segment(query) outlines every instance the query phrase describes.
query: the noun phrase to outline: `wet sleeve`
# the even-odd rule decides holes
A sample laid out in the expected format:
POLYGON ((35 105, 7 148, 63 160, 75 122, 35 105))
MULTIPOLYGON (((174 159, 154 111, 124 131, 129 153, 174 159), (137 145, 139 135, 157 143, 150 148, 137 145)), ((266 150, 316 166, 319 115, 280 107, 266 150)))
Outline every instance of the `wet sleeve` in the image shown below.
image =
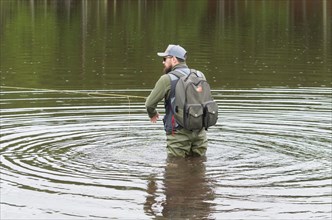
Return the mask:
POLYGON ((165 74, 166 75, 161 76, 157 82, 156 82, 155 86, 148 97, 145 103, 145 106, 148 114, 150 118, 151 118, 157 114, 157 112, 156 108, 158 104, 165 96, 169 91, 170 87, 170 80, 169 76, 165 74))

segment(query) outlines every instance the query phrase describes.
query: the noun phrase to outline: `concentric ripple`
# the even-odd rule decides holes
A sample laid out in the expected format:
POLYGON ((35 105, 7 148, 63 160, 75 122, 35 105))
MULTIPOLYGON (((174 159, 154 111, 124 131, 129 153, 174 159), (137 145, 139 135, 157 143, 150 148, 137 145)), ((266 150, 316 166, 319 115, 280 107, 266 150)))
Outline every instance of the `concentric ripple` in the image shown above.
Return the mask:
MULTIPOLYGON (((144 100, 137 98, 92 97, 85 95, 83 90, 80 94, 39 91, 24 91, 2 90, 1 98, 1 219, 43 219, 108 218, 131 219, 150 219, 157 216, 172 217, 219 219, 269 219, 273 217, 277 219, 328 219, 331 215, 331 107, 331 88, 268 88, 263 89, 214 91, 214 95, 220 106, 218 125, 208 130, 209 146, 206 161, 183 163, 167 163, 165 147, 165 138, 162 123, 150 124, 144 108, 144 100)), ((146 91, 125 91, 140 93, 147 95, 146 91)), ((160 113, 164 109, 160 104, 160 113)), ((102 91, 114 93, 118 91, 102 91)))

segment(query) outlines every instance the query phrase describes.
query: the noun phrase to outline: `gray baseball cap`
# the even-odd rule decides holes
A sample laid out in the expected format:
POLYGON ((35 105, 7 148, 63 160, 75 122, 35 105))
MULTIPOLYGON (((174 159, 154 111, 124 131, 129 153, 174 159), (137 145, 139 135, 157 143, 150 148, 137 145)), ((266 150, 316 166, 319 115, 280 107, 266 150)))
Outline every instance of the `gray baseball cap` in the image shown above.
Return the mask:
POLYGON ((180 45, 176 45, 170 44, 165 51, 166 52, 161 52, 157 53, 157 55, 163 57, 170 56, 174 56, 181 59, 185 60, 186 59, 186 55, 187 51, 182 47, 180 45))

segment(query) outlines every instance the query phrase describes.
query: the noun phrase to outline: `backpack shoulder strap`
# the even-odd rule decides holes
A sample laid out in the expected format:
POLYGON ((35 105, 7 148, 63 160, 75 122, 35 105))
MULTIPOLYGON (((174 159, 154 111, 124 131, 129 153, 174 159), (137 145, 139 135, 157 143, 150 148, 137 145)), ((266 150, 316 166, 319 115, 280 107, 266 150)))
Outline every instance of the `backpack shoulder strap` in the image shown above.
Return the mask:
POLYGON ((166 74, 170 77, 171 81, 174 81, 179 79, 181 77, 177 75, 172 72, 173 73, 170 73, 166 74))
POLYGON ((175 70, 169 73, 168 74, 171 80, 172 81, 176 81, 180 79, 181 77, 188 76, 190 75, 190 71, 188 75, 185 71, 179 70, 175 70))
POLYGON ((190 72, 187 73, 186 71, 179 69, 177 69, 173 71, 170 73, 178 77, 179 78, 184 77, 182 76, 186 76, 190 74, 190 72))

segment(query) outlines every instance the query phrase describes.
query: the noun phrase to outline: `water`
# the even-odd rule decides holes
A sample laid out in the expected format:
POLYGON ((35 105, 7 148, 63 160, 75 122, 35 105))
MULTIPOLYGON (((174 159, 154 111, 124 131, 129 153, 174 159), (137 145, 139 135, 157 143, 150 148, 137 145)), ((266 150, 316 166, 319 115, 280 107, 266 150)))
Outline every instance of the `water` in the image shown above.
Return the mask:
MULTIPOLYGON (((296 89, 274 88, 268 89, 234 90, 214 91, 214 95, 222 108, 219 113, 221 117, 217 126, 209 130, 209 147, 206 160, 200 161, 190 161, 167 162, 164 143, 165 139, 161 124, 150 125, 145 114, 142 100, 132 100, 84 96, 80 94, 58 94, 42 91, 3 91, 1 99, 2 108, 1 155, 2 170, 1 185, 2 218, 44 219, 107 218, 148 219, 153 216, 176 217, 207 217, 212 219, 267 218, 274 216, 278 219, 330 218, 331 211, 331 89, 321 88, 300 88, 296 89)), ((143 95, 147 91, 138 91, 143 95)), ((116 91, 99 91, 111 93, 116 91)))
MULTIPOLYGON (((1 200, 0 219, 238 219, 331 219, 332 156, 331 19, 331 1, 75 1, 18 1, 0 1, 1 25, 0 39, 1 107, 1 200), (161 60, 156 57, 156 52, 166 49, 166 44, 176 40, 185 45, 191 53, 189 64, 205 73, 213 89, 213 95, 220 107, 218 125, 208 130, 209 147, 205 158, 171 160, 166 154, 164 133, 161 121, 151 125, 144 108, 144 100, 161 73, 161 60), (178 31, 166 33, 160 30, 169 26, 178 31)), ((157 109, 163 114, 163 106, 161 102, 157 109)))

